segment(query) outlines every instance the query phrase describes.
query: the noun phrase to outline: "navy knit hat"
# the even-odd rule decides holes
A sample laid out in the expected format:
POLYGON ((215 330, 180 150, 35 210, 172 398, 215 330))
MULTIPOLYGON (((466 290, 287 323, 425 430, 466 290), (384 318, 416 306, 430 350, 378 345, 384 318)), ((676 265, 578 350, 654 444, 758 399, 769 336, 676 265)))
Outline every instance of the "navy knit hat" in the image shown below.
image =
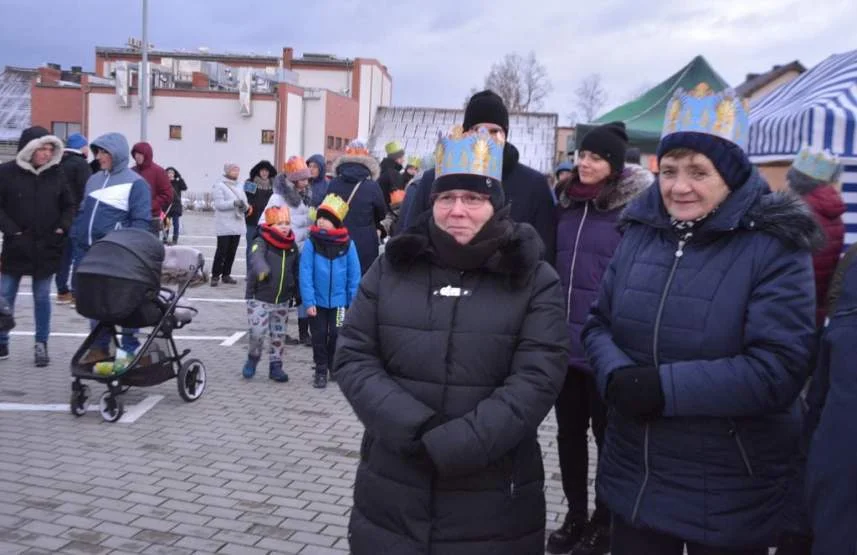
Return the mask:
POLYGON ((736 144, 713 134, 697 132, 676 132, 665 136, 661 139, 657 152, 658 163, 668 152, 682 148, 689 149, 704 155, 711 160, 715 168, 731 190, 737 189, 747 181, 752 171, 753 166, 743 149, 736 144))

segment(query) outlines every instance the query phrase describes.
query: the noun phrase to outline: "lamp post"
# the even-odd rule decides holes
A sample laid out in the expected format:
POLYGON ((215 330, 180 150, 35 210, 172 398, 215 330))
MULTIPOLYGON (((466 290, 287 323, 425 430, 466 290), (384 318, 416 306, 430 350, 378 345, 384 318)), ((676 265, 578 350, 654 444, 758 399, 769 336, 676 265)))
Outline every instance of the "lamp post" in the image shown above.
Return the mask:
POLYGON ((148 8, 148 0, 142 0, 142 60, 139 93, 138 97, 140 102, 140 141, 147 141, 147 116, 149 96, 148 54, 148 41, 147 30, 148 8))

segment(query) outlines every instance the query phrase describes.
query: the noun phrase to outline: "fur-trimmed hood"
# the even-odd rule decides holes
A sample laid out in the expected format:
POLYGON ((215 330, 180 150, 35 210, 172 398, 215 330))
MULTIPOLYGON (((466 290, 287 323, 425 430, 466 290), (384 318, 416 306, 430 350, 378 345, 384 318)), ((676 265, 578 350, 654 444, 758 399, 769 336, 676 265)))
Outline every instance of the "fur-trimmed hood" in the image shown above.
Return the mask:
MULTIPOLYGON (((525 283, 542 258, 544 247, 542 240, 533 227, 525 223, 512 223, 513 230, 509 241, 500 247, 496 253, 488 258, 482 269, 488 272, 508 276, 511 280, 513 287, 520 287, 525 283)), ((431 261, 434 257, 435 252, 430 240, 429 231, 431 213, 427 212, 420 217, 414 226, 390 240, 387 244, 383 255, 397 271, 405 270, 417 261, 431 261)), ((508 217, 507 213, 498 217, 508 217)))
POLYGON ((22 169, 33 174, 38 175, 57 165, 61 162, 64 150, 62 142, 57 136, 47 134, 39 136, 28 141, 24 147, 16 154, 16 164, 22 169), (45 164, 37 168, 33 167, 32 162, 32 157, 36 150, 48 144, 54 145, 54 150, 52 158, 45 164))
MULTIPOLYGON (((805 202, 793 192, 772 192, 758 171, 754 170, 747 182, 729 195, 713 214, 702 223, 699 229, 700 234, 728 233, 739 229, 766 232, 776 237, 791 248, 812 251, 824 245, 825 235, 805 202)), ((657 180, 653 186, 630 203, 620 218, 620 226, 638 223, 664 229, 671 227, 670 218, 664 206, 657 180)))
MULTIPOLYGON (((655 180, 655 176, 648 170, 638 165, 627 164, 618 179, 603 186, 599 194, 593 201, 594 207, 600 211, 610 211, 623 207, 649 187, 655 180)), ((563 208, 570 208, 576 201, 568 195, 569 186, 576 182, 579 178, 576 170, 572 170, 572 175, 557 186, 559 205, 563 208)))
POLYGON ((360 164, 368 169, 371 179, 377 181, 380 175, 380 166, 377 160, 370 155, 366 156, 352 155, 343 155, 334 161, 332 168, 334 175, 339 175, 339 169, 343 164, 352 163, 360 164))
MULTIPOLYGON (((288 180, 285 174, 280 173, 273 180, 273 192, 281 196, 291 208, 295 208, 303 203, 303 199, 297 190, 294 183, 288 180)), ((311 198, 311 191, 308 185, 307 190, 307 198, 311 198)))

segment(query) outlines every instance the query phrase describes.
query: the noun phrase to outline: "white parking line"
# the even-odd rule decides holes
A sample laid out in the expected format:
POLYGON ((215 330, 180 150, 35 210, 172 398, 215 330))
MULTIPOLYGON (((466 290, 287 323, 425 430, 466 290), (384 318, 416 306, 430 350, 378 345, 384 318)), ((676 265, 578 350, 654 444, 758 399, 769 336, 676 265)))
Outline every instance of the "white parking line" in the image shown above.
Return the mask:
MULTIPOLYGON (((215 341, 223 343, 234 338, 235 334, 228 336, 199 336, 177 335, 173 336, 173 339, 180 341, 215 341)), ((62 332, 51 332, 50 334, 51 337, 85 338, 90 334, 84 333, 62 332)), ((12 331, 9 335, 16 336, 35 336, 35 331, 12 331)))
POLYGON ((229 347, 233 346, 247 333, 242 331, 243 332, 237 332, 228 339, 219 344, 220 346, 229 347))
MULTIPOLYGON (((224 298, 213 298, 191 297, 182 297, 181 301, 199 302, 226 303, 246 303, 246 299, 224 298)), ((20 296, 32 296, 33 292, 22 291, 17 294, 20 296)), ((57 294, 51 294, 51 297, 55 298, 57 294)))
MULTIPOLYGON (((129 405, 125 407, 125 411, 118 423, 130 424, 135 422, 165 397, 161 395, 151 395, 145 397, 138 403, 134 405, 129 405)), ((70 409, 68 403, 62 404, 36 404, 14 403, 0 403, 0 412, 68 412, 70 409)), ((99 412, 99 407, 98 403, 87 405, 87 411, 94 412, 99 412)))

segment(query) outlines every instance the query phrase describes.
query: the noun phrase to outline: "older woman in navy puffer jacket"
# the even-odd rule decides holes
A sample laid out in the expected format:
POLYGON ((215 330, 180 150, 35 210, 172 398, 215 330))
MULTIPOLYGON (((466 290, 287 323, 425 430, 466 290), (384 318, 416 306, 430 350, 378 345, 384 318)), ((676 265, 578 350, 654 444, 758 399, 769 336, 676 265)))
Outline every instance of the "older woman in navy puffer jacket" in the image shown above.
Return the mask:
POLYGON ((782 531, 783 508, 796 470, 793 460, 799 445, 801 423, 797 396, 807 377, 815 344, 815 298, 811 251, 822 235, 805 205, 793 195, 771 193, 740 147, 743 140, 723 135, 747 127, 738 101, 728 95, 703 98, 689 94, 675 101, 688 105, 686 118, 673 120, 659 146, 660 176, 657 184, 631 203, 622 219, 628 228, 606 274, 601 292, 582 333, 599 389, 611 408, 599 474, 598 490, 614 516, 612 551, 613 555, 680 555, 686 546, 688 553, 762 555, 782 531), (728 102, 735 110, 736 125, 726 126, 713 116, 728 102), (696 123, 689 118, 702 113, 709 115, 696 123), (680 122, 694 131, 674 128, 680 122), (698 131, 709 124, 712 132, 698 131), (708 113, 698 104, 710 104, 708 113))

